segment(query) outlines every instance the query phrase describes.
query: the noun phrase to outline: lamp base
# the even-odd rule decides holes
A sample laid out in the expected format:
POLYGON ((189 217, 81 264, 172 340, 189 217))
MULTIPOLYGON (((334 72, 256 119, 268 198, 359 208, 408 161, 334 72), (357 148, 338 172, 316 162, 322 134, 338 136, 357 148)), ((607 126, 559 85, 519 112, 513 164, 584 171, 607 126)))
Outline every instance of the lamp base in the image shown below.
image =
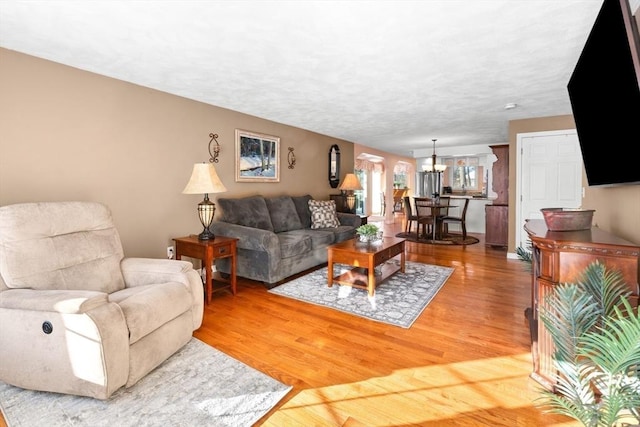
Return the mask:
POLYGON ((198 237, 199 240, 213 240, 215 239, 215 235, 207 228, 205 228, 202 233, 199 234, 198 237))
POLYGON ((346 203, 350 213, 355 213, 355 208, 356 196, 353 194, 348 194, 346 197, 346 203))

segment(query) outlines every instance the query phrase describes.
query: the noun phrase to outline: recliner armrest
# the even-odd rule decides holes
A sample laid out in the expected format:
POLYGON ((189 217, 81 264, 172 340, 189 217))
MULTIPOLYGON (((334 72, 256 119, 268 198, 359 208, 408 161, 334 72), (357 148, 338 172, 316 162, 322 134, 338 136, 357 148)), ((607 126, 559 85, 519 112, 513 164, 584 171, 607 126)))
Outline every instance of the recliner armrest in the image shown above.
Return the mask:
POLYGON ((202 281, 200 276, 193 267, 192 263, 188 261, 163 259, 141 258, 133 258, 124 258, 121 262, 121 268, 126 288, 130 288, 138 286, 149 285, 171 282, 177 282, 182 284, 190 290, 193 300, 193 320, 194 330, 200 327, 203 318, 204 302, 202 281))
POLYGON ((121 268, 126 287, 132 287, 151 284, 170 282, 179 282, 187 285, 189 282, 188 273, 193 270, 193 265, 187 261, 178 260, 126 257, 121 262, 121 268))
POLYGON ((96 291, 76 290, 44 290, 22 289, 11 289, 0 293, 0 308, 9 309, 37 311, 45 311, 69 314, 78 314, 85 313, 99 306, 109 303, 108 294, 96 291))

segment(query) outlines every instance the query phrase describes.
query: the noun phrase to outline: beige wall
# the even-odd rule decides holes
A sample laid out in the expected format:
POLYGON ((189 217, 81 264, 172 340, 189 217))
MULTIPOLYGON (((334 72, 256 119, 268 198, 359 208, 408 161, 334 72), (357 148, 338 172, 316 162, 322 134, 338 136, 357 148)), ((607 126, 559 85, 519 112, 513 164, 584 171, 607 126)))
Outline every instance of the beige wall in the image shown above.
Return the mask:
POLYGON ((221 152, 216 168, 229 192, 211 196, 231 197, 249 195, 311 194, 314 198, 327 199, 332 190, 328 182, 327 159, 330 146, 335 143, 341 147, 341 176, 353 170, 353 143, 193 101, 0 48, 0 205, 38 201, 87 200, 103 202, 110 207, 122 239, 126 255, 164 257, 171 238, 202 232, 202 227, 197 219, 196 206, 203 196, 180 194, 188 180, 194 163, 208 161, 209 132, 218 133, 221 152), (236 128, 278 136, 280 140, 280 183, 235 183, 235 132, 236 128), (287 169, 288 146, 294 147, 297 163, 294 169, 287 169))
MULTIPOLYGON (((589 187, 583 171, 583 185, 585 192, 582 207, 588 209, 595 209, 594 222, 601 228, 635 244, 640 245, 640 185, 617 186, 611 187, 589 187)), ((515 252, 515 216, 516 192, 514 187, 517 180, 517 173, 515 165, 516 153, 516 141, 518 133, 537 132, 570 129, 575 129, 575 124, 572 115, 559 116, 509 121, 509 128, 510 159, 509 176, 510 187, 509 192, 509 253, 515 252)), ((617 154, 609 152, 605 142, 603 142, 603 161, 610 165, 610 160, 617 154)))
MULTIPOLYGON (((352 171, 354 151, 382 155, 391 165, 400 160, 415 163, 415 159, 399 157, 341 140, 182 98, 0 48, 0 205, 32 201, 93 200, 106 203, 112 210, 128 256, 164 256, 172 237, 201 232, 195 209, 202 196, 181 194, 190 174, 193 163, 208 161, 209 132, 217 133, 222 147, 217 170, 229 192, 214 196, 232 197, 248 195, 308 194, 323 200, 336 191, 328 185, 326 160, 330 145, 337 143, 341 150, 341 175, 352 171), (235 183, 235 163, 234 132, 236 128, 278 136, 281 140, 281 183, 235 183), (286 161, 288 146, 294 147, 297 160, 296 169, 288 169, 286 161)), ((605 188, 588 188, 584 179, 586 191, 583 207, 596 209, 594 220, 601 228, 640 245, 640 185, 605 188)), ((516 134, 521 133, 574 128, 572 115, 511 121, 509 127, 510 158, 515 159, 516 134)), ((515 252, 515 191, 510 190, 509 252, 515 252)), ((516 183, 515 164, 511 161, 510 183, 516 183)), ((611 159, 603 146, 603 160, 611 159)))

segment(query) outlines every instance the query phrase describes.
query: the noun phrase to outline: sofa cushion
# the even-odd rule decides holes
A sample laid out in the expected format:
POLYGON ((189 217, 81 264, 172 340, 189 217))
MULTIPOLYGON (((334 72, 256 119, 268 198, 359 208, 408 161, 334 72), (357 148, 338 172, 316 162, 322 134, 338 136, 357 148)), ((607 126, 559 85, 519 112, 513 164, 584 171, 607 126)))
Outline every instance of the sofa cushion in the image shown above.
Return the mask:
POLYGON ((310 200, 308 202, 311 214, 311 229, 328 228, 333 228, 338 227, 340 223, 337 217, 335 201, 332 200, 328 201, 310 200))
POLYGON ((312 238, 308 235, 298 233, 295 229, 294 231, 278 233, 277 236, 280 243, 281 258, 287 258, 300 255, 311 251, 312 247, 312 238))
POLYGON ((311 215, 308 201, 313 199, 310 195, 305 195, 303 196, 293 196, 291 201, 293 201, 301 223, 301 228, 307 229, 311 227, 311 215))
POLYGON ((261 196, 251 196, 243 198, 221 198, 217 199, 217 204, 219 208, 220 216, 220 220, 222 221, 249 227, 257 228, 270 231, 274 231, 269 212, 265 199, 261 196))
POLYGON ((279 197, 266 198, 265 201, 269 210, 272 225, 274 232, 278 233, 302 228, 302 226, 295 204, 290 196, 281 196, 279 197))
POLYGON ((296 234, 302 236, 307 236, 310 240, 312 249, 316 249, 326 247, 336 242, 336 232, 342 227, 339 227, 335 229, 314 229, 316 230, 306 229, 295 230, 288 232, 291 234, 296 234))

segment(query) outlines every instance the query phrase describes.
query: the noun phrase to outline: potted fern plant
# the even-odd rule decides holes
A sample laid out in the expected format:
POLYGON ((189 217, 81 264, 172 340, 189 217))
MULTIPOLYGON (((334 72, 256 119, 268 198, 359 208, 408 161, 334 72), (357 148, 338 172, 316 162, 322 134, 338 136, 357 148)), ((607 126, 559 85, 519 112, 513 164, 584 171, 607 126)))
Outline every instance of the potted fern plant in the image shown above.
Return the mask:
POLYGON ((551 336, 555 346, 554 361, 558 373, 555 392, 543 390, 540 404, 549 412, 563 414, 579 421, 586 427, 632 426, 640 424, 640 317, 637 309, 633 308, 629 300, 631 293, 623 281, 620 272, 608 270, 601 262, 595 262, 587 266, 579 283, 558 285, 539 308, 539 317, 551 336))

